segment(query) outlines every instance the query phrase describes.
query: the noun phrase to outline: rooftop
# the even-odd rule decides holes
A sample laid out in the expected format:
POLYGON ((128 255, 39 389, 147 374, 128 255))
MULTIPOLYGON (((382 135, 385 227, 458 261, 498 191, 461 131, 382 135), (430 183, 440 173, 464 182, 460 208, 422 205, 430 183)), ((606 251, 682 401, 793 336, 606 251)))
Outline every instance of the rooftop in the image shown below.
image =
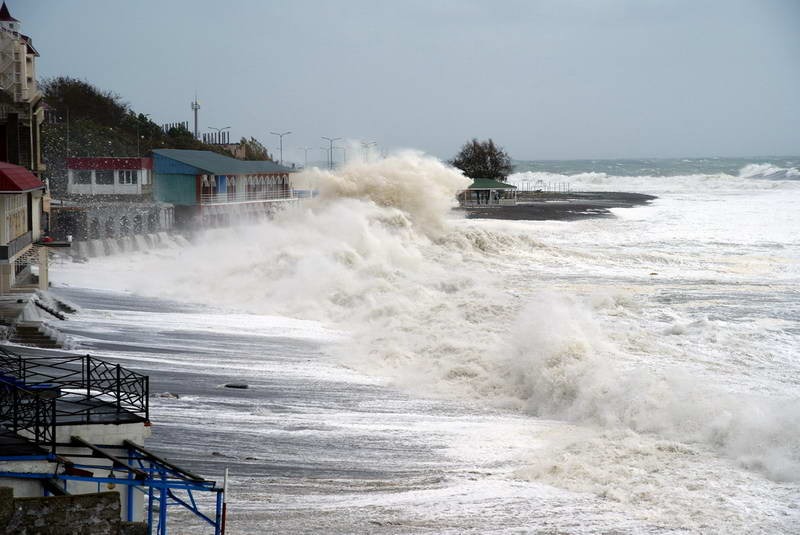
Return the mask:
POLYGON ((3 2, 0 8, 0 22, 19 22, 18 20, 11 16, 7 6, 5 2, 3 2))
POLYGON ((21 193, 44 188, 45 184, 28 170, 23 167, 5 162, 0 162, 0 193, 21 193))
POLYGON ((291 169, 271 161, 260 161, 240 160, 209 151, 170 149, 157 149, 152 151, 154 155, 160 156, 172 159, 204 171, 209 174, 222 175, 254 174, 271 173, 290 173, 291 169))
POLYGON ((67 168, 75 170, 125 170, 152 169, 152 158, 118 157, 71 157, 67 159, 67 168))
POLYGON ((517 187, 513 185, 491 179, 485 178, 474 178, 472 184, 467 188, 470 190, 500 189, 517 189, 517 187))

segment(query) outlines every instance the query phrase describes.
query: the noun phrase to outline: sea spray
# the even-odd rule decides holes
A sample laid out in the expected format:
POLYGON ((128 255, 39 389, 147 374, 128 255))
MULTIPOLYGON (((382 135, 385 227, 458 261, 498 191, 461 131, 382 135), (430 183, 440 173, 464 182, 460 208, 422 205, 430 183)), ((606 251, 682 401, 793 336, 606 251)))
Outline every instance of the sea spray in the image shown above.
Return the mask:
POLYGON ((300 173, 297 180, 317 185, 320 192, 319 202, 330 202, 335 199, 350 198, 373 202, 379 206, 397 208, 408 214, 411 220, 424 231, 441 229, 443 217, 453 205, 457 191, 467 188, 471 181, 463 176, 461 172, 419 152, 409 150, 372 162, 355 161, 334 172, 313 168, 300 173))
POLYGON ((776 400, 756 395, 736 396, 696 378, 674 366, 654 368, 644 363, 631 364, 607 338, 593 317, 591 304, 546 292, 537 296, 522 312, 506 349, 509 355, 501 385, 491 380, 485 388, 490 391, 508 387, 513 388, 525 409, 539 416, 592 424, 609 429, 626 429, 679 441, 701 443, 716 448, 750 468, 756 469, 779 481, 800 481, 800 402, 796 400, 776 400))
MULTIPOLYGON (((729 251, 729 242, 761 249, 766 236, 779 243, 791 243, 792 236, 778 235, 766 226, 745 232, 700 213, 696 221, 663 202, 653 209, 664 211, 662 227, 640 221, 588 222, 572 225, 457 221, 449 218, 455 192, 469 182, 461 174, 414 152, 375 162, 353 164, 335 172, 311 170, 303 178, 316 183, 323 195, 297 209, 284 211, 259 226, 212 230, 199 237, 194 246, 140 259, 127 271, 117 270, 129 288, 148 294, 211 303, 255 312, 321 320, 348 332, 351 337, 337 346, 338 356, 347 365, 427 396, 445 396, 610 430, 612 444, 618 431, 715 449, 777 480, 797 480, 799 434, 797 402, 780 390, 769 396, 755 396, 749 368, 736 368, 734 357, 749 358, 765 337, 754 331, 744 350, 735 347, 736 335, 748 327, 744 322, 682 321, 677 311, 688 285, 708 292, 703 282, 713 278, 715 292, 726 282, 740 289, 740 282, 764 274, 737 268, 741 259, 729 251), (712 348, 720 366, 726 364, 746 387, 735 394, 699 375, 712 348), (598 286, 632 287, 633 298, 616 300, 613 309, 594 297, 598 286), (718 349, 692 333, 714 328, 718 349), (678 222, 681 240, 675 240, 678 222), (660 302, 662 290, 669 298, 660 302)), ((688 184, 712 197, 731 177, 683 177, 677 180, 680 199, 701 197, 688 184)), ((737 194, 765 190, 764 180, 745 190, 745 178, 732 182, 737 194)), ((657 189, 650 176, 625 179, 657 189)), ((796 182, 784 181, 770 185, 794 193, 796 182)), ((776 274, 788 281, 796 280, 789 267, 776 274)), ((614 186, 614 177, 593 177, 614 186)), ((762 254, 781 251, 772 244, 762 254)), ((708 199, 708 206, 719 206, 717 199, 708 199)), ((771 256, 764 266, 777 265, 771 256)), ((748 195, 747 206, 758 200, 748 195)))

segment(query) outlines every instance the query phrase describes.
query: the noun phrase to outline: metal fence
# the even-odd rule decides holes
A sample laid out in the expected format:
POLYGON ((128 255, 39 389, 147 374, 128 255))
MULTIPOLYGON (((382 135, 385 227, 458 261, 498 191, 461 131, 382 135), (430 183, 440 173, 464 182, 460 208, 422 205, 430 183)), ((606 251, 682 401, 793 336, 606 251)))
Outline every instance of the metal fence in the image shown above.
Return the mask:
POLYGON ((572 193, 571 184, 568 182, 549 182, 541 180, 523 179, 517 185, 518 191, 530 192, 553 193, 572 193))
POLYGON ((0 346, 0 424, 13 431, 40 444, 54 445, 56 425, 99 423, 116 423, 138 419, 149 420, 149 377, 88 355, 70 356, 24 357, 0 346))
POLYGON ((261 201, 279 201, 293 198, 292 191, 279 191, 246 192, 232 192, 226 193, 204 194, 200 195, 200 200, 201 204, 216 204, 261 201))

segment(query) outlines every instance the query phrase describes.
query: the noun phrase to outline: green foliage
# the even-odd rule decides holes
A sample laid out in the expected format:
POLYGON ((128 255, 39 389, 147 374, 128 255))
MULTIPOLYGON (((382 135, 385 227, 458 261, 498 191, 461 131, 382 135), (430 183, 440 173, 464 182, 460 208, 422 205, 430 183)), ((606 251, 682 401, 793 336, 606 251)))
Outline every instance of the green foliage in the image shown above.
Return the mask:
POLYGON ((245 151, 245 160, 259 160, 263 161, 267 160, 271 161, 272 159, 267 150, 261 142, 252 137, 249 140, 243 136, 238 144, 244 147, 245 151))
POLYGON ((474 178, 487 178, 501 181, 505 181, 507 177, 513 170, 511 159, 503 149, 495 144, 491 138, 486 141, 479 141, 474 137, 472 140, 464 144, 458 154, 448 162, 455 167, 462 170, 467 177, 474 178))

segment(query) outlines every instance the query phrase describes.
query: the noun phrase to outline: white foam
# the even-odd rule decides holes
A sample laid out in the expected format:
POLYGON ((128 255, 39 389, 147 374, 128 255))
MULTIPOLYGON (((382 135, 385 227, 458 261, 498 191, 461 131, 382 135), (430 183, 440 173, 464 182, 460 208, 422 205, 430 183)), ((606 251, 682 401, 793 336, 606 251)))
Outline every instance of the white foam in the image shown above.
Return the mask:
MULTIPOLYGON (((768 333, 760 320, 782 314, 800 280, 796 204, 800 190, 791 181, 775 182, 726 176, 646 177, 623 178, 595 175, 579 178, 620 191, 638 184, 663 196, 650 207, 633 209, 623 219, 558 223, 464 221, 448 218, 454 195, 466 179, 435 161, 411 153, 371 164, 360 163, 335 173, 311 170, 305 178, 319 182, 322 198, 256 226, 212 230, 187 247, 148 255, 108 258, 54 272, 52 279, 73 284, 103 284, 149 295, 216 304, 254 313, 313 319, 350 334, 341 347, 341 361, 362 372, 383 377, 413 392, 464 399, 610 431, 594 450, 576 449, 573 466, 591 470, 599 455, 620 448, 644 464, 628 440, 675 442, 679 457, 697 451, 723 459, 707 477, 728 477, 745 467, 748 485, 758 486, 762 473, 777 481, 800 481, 800 415, 796 394, 796 319, 772 323, 768 333)), ((608 470, 589 479, 607 478, 617 500, 633 500, 639 489, 627 476, 608 470)), ((574 476, 546 481, 571 487, 574 476)), ((657 484, 669 488, 672 475, 666 474, 657 484)))

